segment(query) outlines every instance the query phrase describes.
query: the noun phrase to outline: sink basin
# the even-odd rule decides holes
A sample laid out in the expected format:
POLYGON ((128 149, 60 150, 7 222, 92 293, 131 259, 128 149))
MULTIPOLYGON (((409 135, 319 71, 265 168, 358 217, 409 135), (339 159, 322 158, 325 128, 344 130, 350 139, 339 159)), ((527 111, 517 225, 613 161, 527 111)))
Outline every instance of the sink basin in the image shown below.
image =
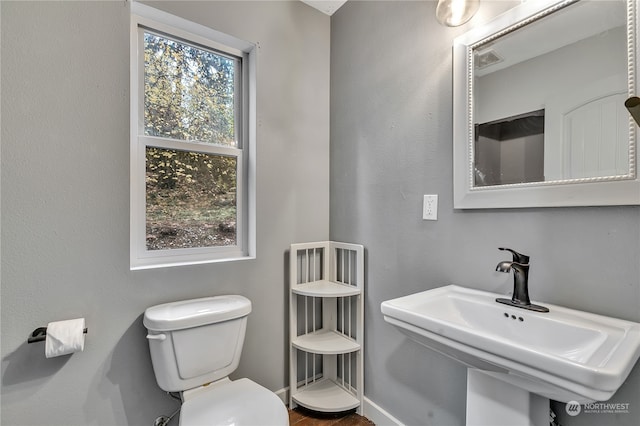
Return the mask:
POLYGON ((504 295, 450 285, 383 302, 381 308, 385 320, 394 325, 418 343, 451 357, 470 367, 525 390, 557 401, 585 403, 608 400, 624 382, 640 355, 640 324, 553 305, 545 304, 551 311, 546 314, 511 307, 495 302, 496 298, 504 295))

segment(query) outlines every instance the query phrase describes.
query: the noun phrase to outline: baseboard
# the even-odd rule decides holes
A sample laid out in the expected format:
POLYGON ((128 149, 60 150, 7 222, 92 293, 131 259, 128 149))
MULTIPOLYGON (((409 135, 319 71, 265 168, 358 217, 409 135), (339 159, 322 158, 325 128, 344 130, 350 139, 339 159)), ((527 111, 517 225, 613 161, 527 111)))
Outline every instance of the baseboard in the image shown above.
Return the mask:
POLYGON ((373 422, 377 426, 404 426, 401 422, 379 406, 365 396, 363 406, 364 410, 364 416, 373 422))
MULTIPOLYGON (((370 420, 377 426, 404 426, 401 422, 390 414, 385 410, 366 397, 364 397, 363 408, 363 415, 370 420)), ((289 386, 274 392, 283 402, 287 407, 289 404, 289 386)))
POLYGON ((286 387, 281 389, 274 392, 283 402, 288 408, 289 402, 289 388, 288 386, 286 387))

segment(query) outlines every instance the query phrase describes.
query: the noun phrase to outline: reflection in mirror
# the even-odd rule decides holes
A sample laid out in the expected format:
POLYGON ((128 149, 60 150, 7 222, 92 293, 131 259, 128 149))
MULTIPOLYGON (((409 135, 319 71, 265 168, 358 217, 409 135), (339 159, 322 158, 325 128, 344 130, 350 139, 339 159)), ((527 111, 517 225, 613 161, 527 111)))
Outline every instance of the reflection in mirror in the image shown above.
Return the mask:
POLYGON ((637 172, 636 126, 625 106, 626 99, 637 95, 636 66, 638 48, 636 40, 638 0, 538 0, 523 2, 485 24, 479 25, 454 40, 453 49, 453 122, 454 208, 501 208, 640 204, 640 179, 637 172))
POLYGON ((629 173, 629 117, 623 102, 628 96, 627 73, 626 6, 623 0, 608 1, 580 1, 499 37, 473 46, 474 75, 473 89, 475 137, 474 186, 485 186, 625 175, 629 173))
POLYGON ((544 117, 545 109, 539 110, 487 123, 476 124, 475 139, 475 186, 485 186, 544 181, 544 117))

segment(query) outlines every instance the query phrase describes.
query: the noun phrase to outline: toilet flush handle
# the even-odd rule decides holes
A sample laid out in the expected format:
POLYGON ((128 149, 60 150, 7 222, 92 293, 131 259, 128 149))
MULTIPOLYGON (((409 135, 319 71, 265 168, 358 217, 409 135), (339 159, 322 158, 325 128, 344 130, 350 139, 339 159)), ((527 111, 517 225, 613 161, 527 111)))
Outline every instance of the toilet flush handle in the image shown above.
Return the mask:
POLYGON ((162 333, 158 334, 149 334, 145 337, 150 340, 158 340, 162 341, 166 339, 166 335, 162 333))

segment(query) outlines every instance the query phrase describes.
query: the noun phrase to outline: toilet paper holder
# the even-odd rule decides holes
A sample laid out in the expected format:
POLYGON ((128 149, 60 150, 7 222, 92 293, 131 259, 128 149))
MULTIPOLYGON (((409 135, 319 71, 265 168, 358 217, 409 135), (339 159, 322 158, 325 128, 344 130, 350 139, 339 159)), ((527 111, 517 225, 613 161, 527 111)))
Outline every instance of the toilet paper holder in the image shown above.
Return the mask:
MULTIPOLYGON (((48 327, 39 327, 34 330, 31 334, 27 341, 27 343, 31 343, 42 342, 46 340, 47 328, 48 327)), ((88 330, 88 328, 84 328, 83 331, 84 334, 87 334, 88 330)))

